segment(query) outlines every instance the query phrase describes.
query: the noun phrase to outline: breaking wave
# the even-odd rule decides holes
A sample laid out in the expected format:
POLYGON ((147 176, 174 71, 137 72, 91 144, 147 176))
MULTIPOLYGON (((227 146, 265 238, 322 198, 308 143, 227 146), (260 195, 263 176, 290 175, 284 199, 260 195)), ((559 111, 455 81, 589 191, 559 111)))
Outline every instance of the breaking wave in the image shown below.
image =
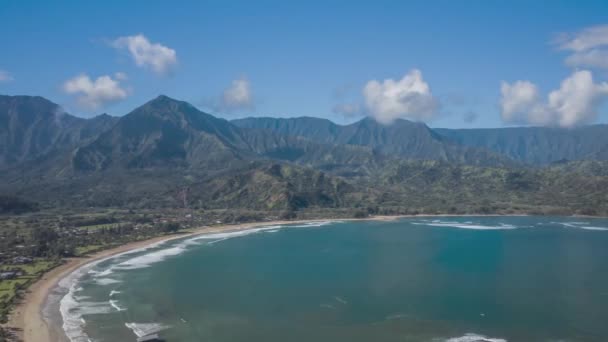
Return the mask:
POLYGON ((469 333, 462 336, 458 337, 449 338, 444 341, 447 342, 507 342, 507 340, 506 339, 498 338, 489 338, 482 335, 480 335, 472 333, 469 333))
POLYGON ((488 225, 484 225, 471 222, 442 221, 438 220, 433 220, 431 221, 412 222, 413 224, 418 225, 423 225, 437 227, 446 227, 466 229, 479 230, 500 230, 513 229, 522 228, 512 225, 508 224, 488 225))
POLYGON ((550 223, 557 224, 558 224, 568 228, 583 229, 583 230, 604 231, 608 231, 608 227, 592 226, 590 226, 591 222, 552 222, 550 223))
POLYGON ((157 333, 164 330, 168 329, 170 326, 157 323, 125 323, 125 326, 131 330, 137 337, 142 337, 157 333))

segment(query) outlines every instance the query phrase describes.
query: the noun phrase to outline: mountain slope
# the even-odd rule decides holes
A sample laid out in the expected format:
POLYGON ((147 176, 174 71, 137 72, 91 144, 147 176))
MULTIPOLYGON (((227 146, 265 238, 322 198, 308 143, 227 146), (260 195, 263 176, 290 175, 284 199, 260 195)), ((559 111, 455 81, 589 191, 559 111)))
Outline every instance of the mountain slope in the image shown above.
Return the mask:
POLYGON ((79 148, 75 153, 73 161, 76 170, 99 170, 111 167, 194 166, 192 167, 211 166, 225 167, 231 162, 242 158, 241 154, 248 150, 248 145, 242 137, 240 130, 226 121, 199 111, 188 103, 171 99, 165 96, 160 96, 124 116, 109 130, 101 134, 97 139, 79 148))
POLYGON ((281 134, 304 137, 319 142, 335 144, 361 146, 368 147, 379 153, 398 158, 429 160, 438 160, 479 165, 496 165, 510 163, 507 159, 486 150, 461 146, 450 141, 436 133, 423 123, 417 123, 399 119, 390 125, 383 125, 370 118, 366 118, 350 125, 337 125, 328 120, 304 117, 302 118, 248 118, 231 121, 236 125, 242 127, 261 129, 281 134))
POLYGON ((66 113, 56 104, 37 96, 0 96, 0 167, 5 167, 40 157, 55 151, 70 148, 93 138, 113 125, 118 119, 107 115, 101 115, 88 120, 72 116, 66 113))
POLYGON ((138 108, 121 118, 116 124, 93 141, 78 148, 74 154, 72 161, 75 171, 92 171, 110 168, 141 168, 164 167, 201 168, 216 170, 240 165, 247 161, 265 159, 282 160, 332 170, 348 164, 351 173, 366 167, 373 167, 385 159, 366 147, 336 145, 318 143, 306 138, 284 135, 253 128, 241 128, 227 121, 202 112, 186 102, 174 100, 165 96, 161 96, 138 108))
POLYGON ((480 148, 485 148, 525 163, 541 165, 563 160, 608 160, 608 125, 600 124, 569 129, 541 127, 525 127, 482 129, 434 129, 437 133, 458 144, 480 148))

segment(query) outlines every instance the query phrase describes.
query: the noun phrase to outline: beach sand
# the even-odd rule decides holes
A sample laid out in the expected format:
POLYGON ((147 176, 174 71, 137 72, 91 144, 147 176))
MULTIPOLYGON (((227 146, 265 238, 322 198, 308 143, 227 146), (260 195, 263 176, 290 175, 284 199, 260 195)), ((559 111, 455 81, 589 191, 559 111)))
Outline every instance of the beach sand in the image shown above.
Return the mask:
MULTIPOLYGON (((13 311, 10 316, 9 321, 5 326, 16 330, 18 338, 25 342, 67 342, 61 327, 48 325, 42 314, 42 310, 49 294, 61 279, 88 263, 117 254, 144 247, 157 242, 189 237, 202 234, 244 230, 262 226, 305 223, 310 222, 357 220, 355 219, 320 219, 318 220, 284 221, 276 221, 204 227, 196 229, 186 233, 163 236, 130 243, 114 248, 106 250, 85 257, 67 259, 65 263, 44 274, 38 281, 28 288, 23 301, 13 311)), ((404 216, 377 216, 360 220, 393 220, 404 216)))

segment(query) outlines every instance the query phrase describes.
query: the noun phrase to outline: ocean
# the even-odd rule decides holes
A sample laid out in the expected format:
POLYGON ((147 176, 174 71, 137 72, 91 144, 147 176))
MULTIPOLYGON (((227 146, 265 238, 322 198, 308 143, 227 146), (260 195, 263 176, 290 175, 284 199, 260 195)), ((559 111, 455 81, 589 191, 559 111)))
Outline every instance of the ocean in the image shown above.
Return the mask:
POLYGON ((497 217, 418 217, 387 221, 318 222, 258 228, 245 231, 204 235, 165 242, 95 262, 64 278, 51 295, 44 314, 52 323, 61 324, 70 341, 133 341, 142 336, 157 334, 166 341, 427 341, 431 342, 578 341, 608 341, 608 219, 548 217, 497 217))

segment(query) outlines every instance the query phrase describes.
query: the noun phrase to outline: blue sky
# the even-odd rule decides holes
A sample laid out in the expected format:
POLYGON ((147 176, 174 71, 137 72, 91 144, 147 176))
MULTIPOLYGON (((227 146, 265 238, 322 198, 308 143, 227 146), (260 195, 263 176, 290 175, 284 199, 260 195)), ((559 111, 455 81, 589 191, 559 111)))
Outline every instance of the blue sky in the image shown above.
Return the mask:
MULTIPOLYGON (((596 39, 591 47, 577 50, 555 41, 565 34, 572 40, 587 29, 608 24, 608 1, 301 1, 202 1, 198 2, 138 1, 71 2, 29 1, 1 1, 0 6, 0 47, 0 94, 44 95, 74 115, 89 116, 104 112, 120 116, 161 93, 187 101, 227 119, 246 116, 322 116, 340 123, 351 122, 366 114, 387 122, 399 117, 424 121, 435 127, 497 127, 520 124, 568 126, 592 122, 607 122, 608 115, 605 103, 608 68, 596 63, 566 63, 569 55, 597 50, 603 54, 606 43, 596 39), (581 70, 589 73, 576 76, 584 86, 587 75, 593 77, 593 94, 580 108, 594 115, 567 112, 546 98, 549 92, 559 89, 562 82, 581 70), (141 35, 151 44, 159 44, 176 55, 155 69, 150 59, 138 62, 129 51, 129 37, 141 35), (88 93, 86 80, 77 78, 85 75, 92 82, 103 75, 109 77, 122 92, 88 93), (418 89, 425 84, 429 89, 395 98, 390 97, 391 90, 418 89), (392 78, 397 84, 383 82, 392 78), (503 80, 509 87, 501 90, 503 80), (398 83, 409 74, 408 81, 398 83)), ((589 93, 565 94, 556 101, 578 101, 589 93)))

